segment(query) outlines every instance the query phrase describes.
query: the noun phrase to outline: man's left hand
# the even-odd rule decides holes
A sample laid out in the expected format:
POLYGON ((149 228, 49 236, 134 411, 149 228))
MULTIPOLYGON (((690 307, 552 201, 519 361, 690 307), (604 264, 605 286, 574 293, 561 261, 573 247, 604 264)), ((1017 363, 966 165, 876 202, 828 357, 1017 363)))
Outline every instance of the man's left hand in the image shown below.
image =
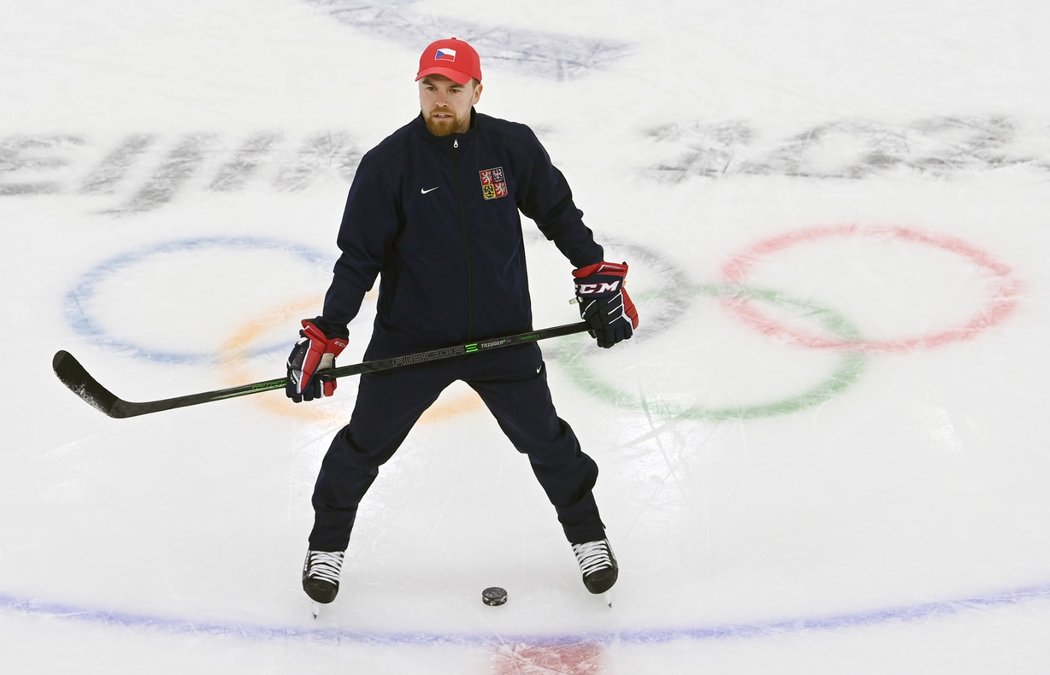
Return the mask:
POLYGON ((573 273, 581 316, 590 326, 589 333, 596 338, 599 347, 608 348, 621 341, 630 338, 639 323, 637 311, 624 285, 628 267, 626 263, 599 262, 577 269, 573 273))

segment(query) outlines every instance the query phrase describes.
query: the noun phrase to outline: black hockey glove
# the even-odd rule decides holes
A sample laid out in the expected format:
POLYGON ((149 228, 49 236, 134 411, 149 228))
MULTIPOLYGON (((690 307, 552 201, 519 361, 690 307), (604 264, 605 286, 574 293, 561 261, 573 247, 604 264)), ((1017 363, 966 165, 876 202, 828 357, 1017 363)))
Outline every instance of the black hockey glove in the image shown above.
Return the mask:
POLYGON ((600 347, 608 348, 621 341, 630 338, 639 322, 636 309, 625 288, 625 279, 628 269, 627 263, 599 262, 573 271, 581 316, 590 326, 589 332, 600 347))
POLYGON ((334 367, 336 358, 347 345, 347 337, 328 338, 320 328, 311 320, 302 320, 301 325, 300 338, 292 349, 287 362, 287 374, 286 395, 295 402, 308 401, 325 396, 332 396, 337 386, 336 379, 324 379, 318 372, 334 367))

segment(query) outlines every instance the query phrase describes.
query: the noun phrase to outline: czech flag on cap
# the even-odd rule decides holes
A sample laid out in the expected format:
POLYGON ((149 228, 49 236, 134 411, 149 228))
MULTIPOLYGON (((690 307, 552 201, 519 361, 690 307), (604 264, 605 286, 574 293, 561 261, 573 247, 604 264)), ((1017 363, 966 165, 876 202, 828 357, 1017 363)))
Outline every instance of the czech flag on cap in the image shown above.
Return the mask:
POLYGON ((481 81, 482 76, 479 56, 472 46, 466 42, 455 38, 450 38, 433 42, 421 53, 416 80, 432 75, 440 75, 448 78, 461 85, 467 84, 472 78, 481 81))

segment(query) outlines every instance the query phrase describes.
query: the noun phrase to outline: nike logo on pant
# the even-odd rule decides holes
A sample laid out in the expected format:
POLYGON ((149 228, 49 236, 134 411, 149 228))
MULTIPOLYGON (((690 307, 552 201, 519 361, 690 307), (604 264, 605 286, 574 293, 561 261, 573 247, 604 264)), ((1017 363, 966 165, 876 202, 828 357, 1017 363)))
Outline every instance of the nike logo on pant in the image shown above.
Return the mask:
POLYGON ((439 189, 439 185, 438 187, 434 187, 429 189, 422 189, 421 187, 420 193, 421 195, 425 195, 435 190, 439 189))

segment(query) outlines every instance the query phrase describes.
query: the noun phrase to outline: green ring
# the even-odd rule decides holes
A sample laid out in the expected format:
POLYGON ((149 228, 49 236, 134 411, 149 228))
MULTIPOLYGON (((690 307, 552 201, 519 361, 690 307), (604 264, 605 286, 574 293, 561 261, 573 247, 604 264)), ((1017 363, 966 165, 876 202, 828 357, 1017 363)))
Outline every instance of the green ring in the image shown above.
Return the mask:
MULTIPOLYGON (((820 404, 845 391, 857 381, 867 361, 866 353, 858 350, 845 351, 837 368, 826 378, 815 386, 791 397, 772 402, 746 406, 706 407, 698 405, 686 406, 644 400, 643 397, 620 392, 614 385, 601 381, 598 375, 586 363, 587 350, 579 350, 561 357, 558 362, 583 390, 604 402, 620 408, 629 408, 656 413, 668 418, 707 420, 741 420, 789 414, 820 404)), ((699 294, 717 298, 745 295, 750 299, 791 306, 805 311, 805 315, 845 339, 856 340, 860 338, 859 331, 842 316, 830 309, 819 307, 774 291, 748 288, 736 285, 698 285, 693 289, 699 294)))

